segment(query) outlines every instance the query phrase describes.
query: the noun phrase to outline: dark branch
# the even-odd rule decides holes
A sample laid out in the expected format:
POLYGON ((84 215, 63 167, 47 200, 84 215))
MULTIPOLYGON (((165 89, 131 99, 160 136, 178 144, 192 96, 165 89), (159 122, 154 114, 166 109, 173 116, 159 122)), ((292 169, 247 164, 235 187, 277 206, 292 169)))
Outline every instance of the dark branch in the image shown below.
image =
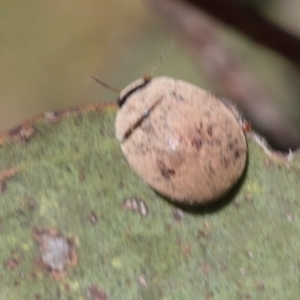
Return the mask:
POLYGON ((223 22, 246 35, 262 45, 269 48, 287 58, 300 67, 300 38, 286 31, 269 20, 264 17, 264 16, 254 9, 241 3, 241 1, 233 0, 181 0, 191 4, 208 13, 223 22))

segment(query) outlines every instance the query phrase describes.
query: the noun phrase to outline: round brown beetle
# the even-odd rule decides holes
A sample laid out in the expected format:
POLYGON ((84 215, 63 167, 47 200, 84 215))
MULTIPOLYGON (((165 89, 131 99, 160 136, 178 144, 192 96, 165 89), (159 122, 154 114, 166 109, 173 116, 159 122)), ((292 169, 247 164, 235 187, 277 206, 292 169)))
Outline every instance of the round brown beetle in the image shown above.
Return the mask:
POLYGON ((237 119, 229 108, 211 94, 187 82, 166 77, 160 77, 151 79, 141 79, 134 82, 121 91, 118 102, 120 107, 116 119, 116 135, 121 144, 122 150, 130 166, 154 189, 171 200, 180 203, 195 205, 202 205, 216 200, 227 193, 239 179, 244 171, 247 155, 247 143, 242 129, 237 119))

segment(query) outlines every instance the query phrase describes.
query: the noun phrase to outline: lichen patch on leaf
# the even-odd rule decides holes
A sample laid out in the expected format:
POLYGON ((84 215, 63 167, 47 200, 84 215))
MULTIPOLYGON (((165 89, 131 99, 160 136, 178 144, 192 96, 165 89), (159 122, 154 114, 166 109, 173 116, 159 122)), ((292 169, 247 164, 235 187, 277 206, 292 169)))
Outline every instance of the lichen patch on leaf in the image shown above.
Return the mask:
POLYGON ((148 214, 149 210, 146 204, 143 200, 136 198, 127 198, 123 200, 122 207, 125 210, 127 210, 139 213, 142 217, 146 217, 148 214))
POLYGON ((13 256, 9 257, 5 262, 5 265, 8 270, 13 270, 17 269, 18 265, 19 267, 20 262, 20 258, 13 256))
POLYGON ((96 224, 98 220, 97 215, 92 211, 91 211, 88 216, 88 219, 91 224, 96 224))
POLYGON ((26 121, 18 126, 6 132, 0 133, 0 146, 1 146, 7 141, 26 143, 33 137, 36 131, 31 121, 26 121))
POLYGON ((44 119, 49 122, 54 123, 58 122, 59 120, 59 113, 54 111, 50 111, 52 112, 45 112, 44 115, 44 119))
POLYGON ((66 273, 68 266, 73 266, 77 264, 77 255, 75 249, 75 245, 74 240, 69 238, 65 238, 60 232, 55 229, 43 229, 35 228, 33 231, 33 236, 39 247, 40 257, 42 264, 45 268, 48 271, 57 279, 61 277, 66 273))
POLYGON ((25 143, 29 141, 34 135, 35 134, 35 130, 34 126, 31 125, 33 124, 26 124, 26 123, 10 131, 10 139, 16 142, 21 142, 25 143))
POLYGON ((108 298, 106 292, 102 290, 102 289, 95 285, 94 285, 90 287, 87 292, 87 298, 93 300, 107 300, 108 298))

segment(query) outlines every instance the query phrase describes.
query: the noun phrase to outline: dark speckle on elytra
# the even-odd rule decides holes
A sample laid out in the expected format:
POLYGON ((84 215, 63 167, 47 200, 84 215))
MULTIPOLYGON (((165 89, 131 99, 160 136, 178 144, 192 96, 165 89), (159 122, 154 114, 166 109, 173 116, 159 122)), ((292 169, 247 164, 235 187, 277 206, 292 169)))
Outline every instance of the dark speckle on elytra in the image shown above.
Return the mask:
POLYGON ((230 143, 229 141, 227 145, 229 150, 233 150, 234 144, 231 140, 230 143))
POLYGON ((228 133, 226 138, 228 139, 226 140, 231 140, 232 138, 232 134, 230 132, 228 133))
POLYGON ((211 114, 209 110, 207 110, 204 112, 204 116, 209 117, 210 117, 211 114))
POLYGON ((218 148, 221 144, 221 141, 218 139, 210 139, 207 141, 208 145, 215 147, 213 146, 218 146, 218 148))
POLYGON ((147 146, 149 145, 147 145, 143 143, 141 143, 138 147, 139 150, 141 154, 145 155, 152 152, 151 150, 153 150, 147 146))
POLYGON ((171 169, 160 169, 161 174, 165 179, 169 180, 171 177, 171 176, 175 175, 175 170, 171 169))
POLYGON ((163 161, 159 160, 157 162, 158 167, 160 171, 160 173, 164 179, 169 180, 170 180, 171 176, 174 176, 176 172, 174 171, 176 170, 167 167, 163 161))
POLYGON ((178 94, 174 91, 173 90, 172 94, 175 98, 177 101, 184 101, 184 97, 180 94, 178 94))
POLYGON ((226 168, 229 166, 230 162, 230 160, 226 157, 224 156, 222 159, 223 164, 225 167, 226 168))
POLYGON ((197 152, 202 146, 202 142, 201 139, 195 139, 191 140, 191 145, 196 148, 197 152))
POLYGON ((212 125, 209 125, 207 128, 207 133, 211 138, 213 133, 213 129, 212 125))
POLYGON ((215 174, 216 173, 214 168, 212 166, 210 162, 209 164, 209 170, 211 174, 215 174))
POLYGON ((240 156, 240 151, 238 150, 237 149, 234 153, 235 160, 236 158, 237 160, 240 156))

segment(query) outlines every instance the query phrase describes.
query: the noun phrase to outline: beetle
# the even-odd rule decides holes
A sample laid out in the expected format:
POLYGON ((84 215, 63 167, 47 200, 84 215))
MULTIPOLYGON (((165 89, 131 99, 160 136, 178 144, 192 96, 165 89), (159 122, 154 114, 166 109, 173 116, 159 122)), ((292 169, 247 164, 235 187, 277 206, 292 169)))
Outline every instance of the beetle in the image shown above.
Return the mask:
POLYGON ((244 172, 247 156, 247 143, 241 125, 231 110, 223 103, 211 94, 200 88, 187 82, 167 77, 157 77, 140 79, 130 84, 121 91, 118 100, 119 107, 115 123, 116 135, 121 145, 122 150, 129 164, 152 188, 172 201, 190 205, 201 205, 213 202, 226 194, 235 184, 244 172))

